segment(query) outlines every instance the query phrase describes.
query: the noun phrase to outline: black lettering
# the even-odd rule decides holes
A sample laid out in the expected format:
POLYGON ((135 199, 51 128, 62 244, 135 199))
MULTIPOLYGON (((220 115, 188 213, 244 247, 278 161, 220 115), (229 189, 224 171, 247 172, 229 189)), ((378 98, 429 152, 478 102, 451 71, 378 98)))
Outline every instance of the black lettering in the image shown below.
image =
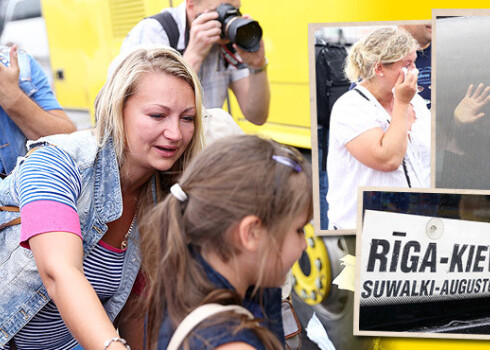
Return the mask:
POLYGON ((441 288, 440 295, 447 295, 448 293, 448 280, 444 280, 443 284, 441 288))
POLYGON ((469 251, 468 259, 467 260, 465 272, 470 272, 471 270, 471 263, 473 259, 474 254, 475 246, 471 245, 469 251))
POLYGON ((452 295, 453 295, 457 294, 458 288, 459 280, 452 280, 450 284, 449 294, 452 295))
POLYGON ((402 290, 400 294, 400 297, 405 296, 409 297, 410 295, 410 281, 406 280, 403 284, 402 290))
POLYGON ((420 269, 419 267, 419 272, 425 272, 426 268, 428 267, 430 268, 430 272, 436 272, 437 258, 437 244, 435 243, 429 243, 421 264, 420 269))
POLYGON ((384 280, 382 281, 375 281, 373 292, 373 297, 378 298, 382 297, 384 292, 385 281, 384 280))
POLYGON ((463 268, 462 257, 467 247, 467 245, 463 245, 459 251, 459 244, 455 244, 453 247, 453 251, 452 253, 450 265, 449 272, 453 272, 455 271, 455 267, 457 267, 457 271, 455 272, 463 272, 463 268))
POLYGON ((376 261, 378 260, 380 265, 378 270, 381 272, 386 272, 387 259, 386 255, 388 254, 390 246, 389 242, 387 240, 377 239, 373 239, 371 245, 367 269, 368 272, 373 272, 374 270, 376 261), (378 247, 381 247, 381 251, 378 252, 378 247))
POLYGON ((421 282, 420 291, 420 295, 428 296, 429 294, 428 288, 431 281, 432 280, 422 280, 421 282))
POLYGON ((480 246, 482 245, 478 246, 474 262, 473 268, 473 272, 482 272, 483 270, 483 266, 479 266, 479 263, 483 261, 484 261, 485 257, 482 252, 486 252, 488 250, 488 246, 480 246))
POLYGON ((465 294, 466 292, 466 288, 469 280, 463 279, 459 281, 459 285, 458 292, 460 294, 465 294))
POLYGON ((417 285, 417 281, 416 280, 412 282, 412 287, 411 294, 412 298, 414 296, 418 296, 419 294, 416 290, 417 285))
POLYGON ((490 279, 487 278, 483 279, 483 282, 482 291, 485 291, 487 289, 489 280, 490 279))
POLYGON ((390 266, 390 272, 396 272, 397 267, 399 259, 400 251, 401 241, 397 240, 396 242, 395 240, 394 248, 392 254, 392 258, 390 266))
POLYGON ((410 256, 410 260, 411 264, 409 266, 408 262, 410 253, 410 249, 413 248, 414 252, 420 252, 420 244, 416 241, 408 241, 404 247, 403 252, 401 264, 401 271, 406 273, 411 272, 416 272, 419 259, 419 257, 415 255, 410 256))
POLYGON ((479 293, 481 285, 481 279, 477 279, 475 283, 474 291, 475 293, 479 293))
POLYGON ((365 290, 361 293, 361 297, 364 298, 368 298, 370 297, 372 292, 371 287, 372 289, 372 284, 373 284, 371 280, 368 280, 363 283, 363 290, 365 290))
POLYGON ((392 281, 387 281, 386 292, 387 297, 391 297, 391 296, 395 297, 398 295, 400 288, 402 282, 399 280, 394 280, 392 281))

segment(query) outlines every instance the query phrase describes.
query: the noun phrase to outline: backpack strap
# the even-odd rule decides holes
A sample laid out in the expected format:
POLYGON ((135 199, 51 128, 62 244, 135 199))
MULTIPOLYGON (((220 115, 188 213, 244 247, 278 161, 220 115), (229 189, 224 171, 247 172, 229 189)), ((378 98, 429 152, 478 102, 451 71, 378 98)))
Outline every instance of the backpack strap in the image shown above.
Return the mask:
POLYGON ((249 319, 254 319, 254 317, 248 309, 238 305, 223 305, 214 303, 202 305, 195 309, 182 320, 173 335, 168 345, 167 350, 178 350, 184 340, 196 326, 209 317, 226 312, 233 312, 240 315, 248 316, 249 319))
MULTIPOLYGON (((8 222, 1 224, 0 225, 0 230, 1 230, 6 227, 17 225, 21 223, 21 219, 22 218, 18 217, 14 219, 13 219, 8 222)), ((13 206, 0 206, 0 211, 13 212, 20 212, 19 207, 13 206)))
POLYGON ((180 35, 177 24, 174 18, 168 11, 164 11, 150 17, 158 21, 166 33, 168 37, 170 46, 174 49, 182 53, 184 50, 177 50, 177 46, 180 35))

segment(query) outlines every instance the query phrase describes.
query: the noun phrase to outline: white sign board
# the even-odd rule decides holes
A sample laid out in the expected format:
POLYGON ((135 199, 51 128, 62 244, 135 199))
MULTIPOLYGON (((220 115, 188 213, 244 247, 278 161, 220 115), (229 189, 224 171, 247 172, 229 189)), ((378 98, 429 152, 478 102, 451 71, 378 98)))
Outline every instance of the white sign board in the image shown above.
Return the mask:
POLYGON ((368 306, 374 305, 419 302, 454 299, 486 297, 490 296, 490 223, 440 218, 366 210, 364 219, 362 235, 360 277, 360 304, 368 306))

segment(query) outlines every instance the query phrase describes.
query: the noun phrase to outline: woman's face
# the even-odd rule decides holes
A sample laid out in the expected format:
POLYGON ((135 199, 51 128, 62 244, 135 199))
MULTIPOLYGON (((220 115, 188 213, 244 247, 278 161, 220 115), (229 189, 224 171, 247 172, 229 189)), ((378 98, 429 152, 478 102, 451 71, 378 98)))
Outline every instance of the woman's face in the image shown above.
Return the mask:
POLYGON ((169 170, 185 151, 194 134, 196 112, 195 95, 190 85, 183 80, 174 76, 162 73, 145 73, 141 77, 135 94, 128 98, 123 110, 123 120, 126 137, 126 149, 125 160, 128 170, 134 174, 151 174, 157 170, 162 171, 169 170))
POLYGON ((378 74, 379 79, 380 77, 380 82, 384 83, 390 90, 394 87, 396 82, 398 79, 400 74, 404 74, 402 70, 403 68, 407 68, 408 71, 412 70, 416 68, 415 63, 417 57, 415 49, 400 60, 391 64, 381 64, 381 70, 377 73, 383 73, 381 76, 378 74))

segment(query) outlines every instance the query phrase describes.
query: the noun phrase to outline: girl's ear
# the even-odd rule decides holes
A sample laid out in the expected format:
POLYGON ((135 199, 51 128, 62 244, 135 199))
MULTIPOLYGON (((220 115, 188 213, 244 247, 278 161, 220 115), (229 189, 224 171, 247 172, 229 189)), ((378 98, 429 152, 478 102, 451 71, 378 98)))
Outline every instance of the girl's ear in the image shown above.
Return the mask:
POLYGON ((243 249, 247 251, 254 252, 258 251, 260 244, 265 233, 265 230, 262 225, 261 220, 257 216, 253 215, 249 215, 241 220, 238 226, 238 237, 240 244, 243 249))

